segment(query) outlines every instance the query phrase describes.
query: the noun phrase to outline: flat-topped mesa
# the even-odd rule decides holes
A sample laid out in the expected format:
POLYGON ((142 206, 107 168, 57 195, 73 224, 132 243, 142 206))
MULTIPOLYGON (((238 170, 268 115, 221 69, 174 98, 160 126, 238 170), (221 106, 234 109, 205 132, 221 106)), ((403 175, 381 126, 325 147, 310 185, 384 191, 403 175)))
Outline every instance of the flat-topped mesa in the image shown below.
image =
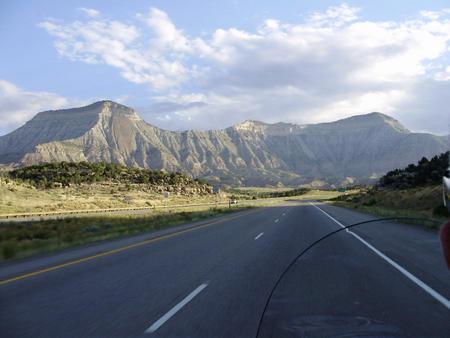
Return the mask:
POLYGON ((37 114, 30 122, 34 120, 43 120, 59 118, 66 119, 75 119, 86 118, 86 119, 98 117, 98 115, 125 116, 134 119, 141 119, 135 110, 131 108, 121 104, 108 100, 102 100, 82 107, 65 109, 44 111, 37 114))
POLYGON ((378 112, 368 113, 369 114, 358 115, 331 122, 323 123, 302 125, 282 122, 274 123, 273 124, 260 121, 251 120, 247 120, 241 123, 234 125, 232 128, 236 130, 268 135, 286 135, 319 130, 323 131, 332 130, 339 128, 343 131, 346 130, 386 128, 395 132, 406 133, 410 133, 410 131, 406 128, 397 120, 387 115, 378 112))
POLYGON ((194 176, 207 177, 214 181, 248 185, 273 184, 297 185, 310 180, 329 178, 340 178, 340 182, 347 177, 360 178, 372 177, 417 161, 424 156, 429 157, 448 150, 444 137, 410 132, 396 120, 386 115, 375 113, 356 116, 329 123, 301 125, 280 122, 272 124, 251 120, 245 121, 229 128, 210 131, 195 131, 179 132, 163 130, 146 123, 133 109, 111 101, 100 101, 81 108, 42 112, 23 126, 9 134, 0 137, 0 164, 13 165, 26 165, 57 161, 113 162, 130 166, 186 172, 194 176))
POLYGON ((110 119, 117 120, 118 124, 127 125, 126 121, 133 124, 141 119, 135 110, 126 106, 107 100, 99 101, 83 107, 57 110, 51 110, 40 112, 24 125, 9 134, 2 137, 0 141, 0 154, 4 162, 14 162, 20 160, 24 153, 32 151, 36 146, 50 142, 74 139, 78 138, 92 130, 98 124, 105 126, 110 124, 110 119))
POLYGON ((334 128, 338 127, 342 130, 359 128, 358 129, 387 127, 393 131, 401 133, 410 133, 410 131, 406 128, 397 120, 387 115, 380 113, 376 112, 372 112, 367 114, 357 115, 332 122, 326 123, 322 123, 314 125, 310 125, 312 128, 325 130, 329 128, 336 129, 334 128))

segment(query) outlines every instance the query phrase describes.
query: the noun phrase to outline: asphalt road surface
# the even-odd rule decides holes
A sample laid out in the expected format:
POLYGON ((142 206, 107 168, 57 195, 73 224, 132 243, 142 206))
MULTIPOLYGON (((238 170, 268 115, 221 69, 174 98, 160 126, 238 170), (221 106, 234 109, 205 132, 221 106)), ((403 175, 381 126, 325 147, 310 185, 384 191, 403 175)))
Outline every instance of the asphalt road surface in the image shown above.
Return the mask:
POLYGON ((0 265, 0 337, 256 337, 352 337, 404 336, 423 337, 450 337, 450 273, 445 266, 436 232, 417 226, 386 222, 373 223, 342 231, 313 247, 288 270, 268 300, 276 281, 296 255, 322 236, 343 226, 375 218, 357 212, 317 203, 288 202, 284 205, 244 211, 205 222, 190 224, 155 233, 65 251, 61 253, 0 265))

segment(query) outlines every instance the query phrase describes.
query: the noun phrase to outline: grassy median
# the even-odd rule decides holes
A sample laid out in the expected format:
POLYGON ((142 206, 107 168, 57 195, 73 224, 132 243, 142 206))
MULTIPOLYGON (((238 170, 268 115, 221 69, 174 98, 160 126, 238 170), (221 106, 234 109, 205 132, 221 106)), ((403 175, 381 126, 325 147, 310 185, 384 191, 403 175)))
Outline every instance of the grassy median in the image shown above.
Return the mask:
POLYGON ((212 217, 242 210, 249 207, 235 207, 231 208, 210 208, 205 210, 168 212, 158 211, 143 215, 113 216, 97 216, 77 218, 70 218, 34 221, 0 223, 0 260, 6 260, 26 257, 40 253, 63 249, 94 242, 122 237, 166 228, 172 226, 203 220, 212 217))

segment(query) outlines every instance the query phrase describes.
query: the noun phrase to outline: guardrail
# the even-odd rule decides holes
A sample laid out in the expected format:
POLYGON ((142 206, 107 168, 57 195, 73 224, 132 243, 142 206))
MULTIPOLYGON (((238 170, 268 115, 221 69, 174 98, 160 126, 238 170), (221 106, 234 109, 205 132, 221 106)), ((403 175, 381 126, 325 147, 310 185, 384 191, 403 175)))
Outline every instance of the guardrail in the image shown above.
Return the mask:
MULTIPOLYGON (((90 214, 114 212, 125 211, 155 210, 168 209, 176 209, 194 207, 208 206, 229 205, 228 201, 223 202, 215 202, 205 203, 189 204, 167 205, 163 205, 143 207, 127 207, 119 208, 97 209, 83 209, 79 210, 57 211, 47 211, 31 213, 4 214, 0 214, 0 222, 8 219, 25 218, 39 217, 50 216, 67 216, 79 214, 90 214)), ((234 206, 247 206, 256 204, 259 202, 267 202, 273 200, 279 200, 284 198, 262 198, 254 200, 241 200, 234 206)))
POLYGON ((32 217, 55 216, 63 216, 77 214, 105 213, 111 212, 126 211, 154 210, 159 209, 167 209, 172 208, 176 209, 181 208, 196 207, 205 206, 228 205, 228 202, 212 202, 210 203, 187 204, 171 205, 164 205, 144 207, 127 207, 119 208, 97 209, 83 209, 79 210, 57 211, 52 211, 32 213, 3 214, 0 214, 0 220, 3 219, 25 218, 32 217))

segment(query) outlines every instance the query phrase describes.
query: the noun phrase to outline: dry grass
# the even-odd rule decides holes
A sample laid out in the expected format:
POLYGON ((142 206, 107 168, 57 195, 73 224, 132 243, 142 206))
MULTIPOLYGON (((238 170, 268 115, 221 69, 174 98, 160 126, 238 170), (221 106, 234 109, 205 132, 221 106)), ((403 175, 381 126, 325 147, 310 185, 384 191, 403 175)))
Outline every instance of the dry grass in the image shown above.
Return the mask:
MULTIPOLYGON (((168 208, 164 210, 150 210, 137 214, 116 214, 76 217, 72 216, 55 219, 44 219, 33 221, 29 220, 4 223, 0 226, 0 259, 7 259, 24 257, 44 252, 66 248, 96 241, 114 238, 156 230, 166 227, 205 219, 209 217, 252 207, 274 206, 293 200, 299 201, 312 199, 319 200, 326 200, 342 194, 334 191, 312 191, 301 196, 282 198, 267 198, 256 200, 242 200, 236 205, 229 207, 212 208, 208 206, 190 206, 182 210, 168 208)), ((9 184, 1 186, 3 192, 1 206, 9 213, 13 212, 36 211, 39 207, 47 211, 51 207, 62 211, 70 209, 85 208, 91 203, 98 208, 131 206, 114 200, 114 195, 108 194, 109 187, 97 185, 95 189, 86 186, 64 189, 38 190, 28 187, 9 184), (15 206, 9 206, 4 201, 11 201, 15 206), (61 196, 66 196, 66 200, 62 200, 61 196)), ((181 196, 175 196, 166 200, 157 195, 152 195, 138 189, 134 189, 126 192, 133 197, 134 206, 145 206, 148 202, 162 204, 188 204, 206 202, 214 202, 215 197, 201 197, 194 199, 181 196)), ((226 200, 226 195, 221 197, 226 200)))
POLYGON ((282 192, 291 190, 293 188, 285 187, 240 187, 232 189, 238 192, 241 191, 241 192, 258 193, 277 192, 282 192))
POLYGON ((181 204, 204 203, 210 203, 215 202, 216 197, 212 195, 200 196, 185 196, 172 194, 167 200, 160 194, 154 192, 144 185, 128 185, 130 186, 115 184, 98 184, 75 186, 67 188, 58 188, 42 190, 23 184, 19 184, 13 181, 7 183, 0 181, 0 214, 28 213, 49 211, 60 212, 71 210, 105 209, 112 208, 143 207, 181 204))
POLYGON ((306 194, 299 196, 290 197, 289 199, 294 200, 325 200, 334 199, 334 198, 348 194, 352 194, 360 191, 358 190, 350 190, 344 193, 345 192, 340 192, 333 190, 312 190, 306 194))
MULTIPOLYGON (((38 189, 29 185, 12 181, 6 182, 0 179, 0 215, 12 214, 48 212, 64 212, 70 210, 88 210, 122 208, 160 207, 165 206, 222 202, 227 202, 228 198, 227 194, 196 196, 191 196, 171 194, 169 198, 165 198, 160 194, 142 184, 131 185, 107 183, 73 186, 66 188, 38 189)), ((304 195, 287 198, 274 198, 251 201, 245 201, 249 196, 242 196, 239 200, 239 204, 254 205, 270 205, 288 199, 295 200, 316 199, 329 199, 343 194, 335 191, 328 191, 312 190, 304 195)), ((264 192, 285 191, 289 188, 270 188, 247 187, 236 189, 243 191, 264 192)))

